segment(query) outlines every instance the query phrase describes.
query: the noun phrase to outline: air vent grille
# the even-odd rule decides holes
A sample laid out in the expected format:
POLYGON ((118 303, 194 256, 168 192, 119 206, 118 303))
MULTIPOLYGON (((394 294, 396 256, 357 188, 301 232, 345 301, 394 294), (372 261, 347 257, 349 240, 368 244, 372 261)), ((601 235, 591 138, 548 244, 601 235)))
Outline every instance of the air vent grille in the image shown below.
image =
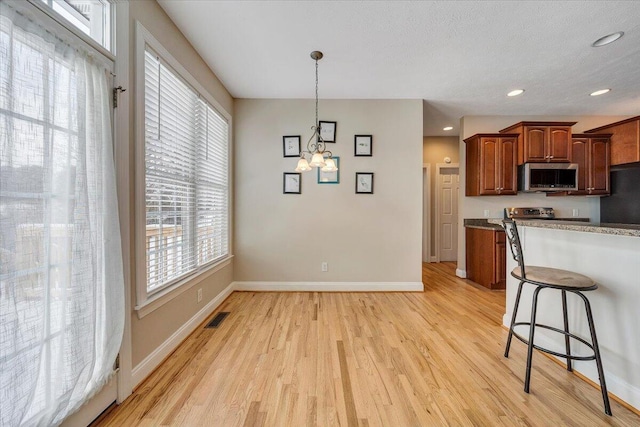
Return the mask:
POLYGON ((217 328, 222 322, 229 314, 229 312, 219 312, 219 313, 215 315, 213 319, 206 325, 206 328, 217 328))

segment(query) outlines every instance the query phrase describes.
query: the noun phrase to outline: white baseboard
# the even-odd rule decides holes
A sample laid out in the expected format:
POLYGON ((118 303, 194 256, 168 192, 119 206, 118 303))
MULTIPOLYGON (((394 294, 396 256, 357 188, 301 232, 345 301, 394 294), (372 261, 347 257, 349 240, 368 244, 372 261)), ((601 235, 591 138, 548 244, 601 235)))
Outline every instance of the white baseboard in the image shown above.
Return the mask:
POLYGON ((509 313, 505 312, 505 313, 503 316, 503 326, 504 326, 508 329, 509 329, 511 320, 512 313, 509 313))
POLYGON ((108 383, 88 401, 81 406, 77 411, 66 418, 62 423, 60 427, 84 427, 88 426, 107 408, 116 401, 117 395, 117 384, 116 375, 113 375, 108 383))
POLYGON ((420 292, 424 291, 424 285, 420 282, 279 282, 257 281, 241 281, 233 283, 235 291, 283 292, 292 291, 297 292, 420 292))
POLYGON ((435 256, 431 256, 431 260, 430 262, 434 263, 438 262, 437 259, 437 257, 435 256))
POLYGON ((234 283, 231 283, 219 294, 207 304, 165 341, 142 361, 132 369, 132 380, 134 389, 138 385, 157 368, 172 351, 190 334, 234 291, 234 283))
POLYGON ((466 270, 456 269, 456 276, 463 279, 467 277, 466 272, 466 270))

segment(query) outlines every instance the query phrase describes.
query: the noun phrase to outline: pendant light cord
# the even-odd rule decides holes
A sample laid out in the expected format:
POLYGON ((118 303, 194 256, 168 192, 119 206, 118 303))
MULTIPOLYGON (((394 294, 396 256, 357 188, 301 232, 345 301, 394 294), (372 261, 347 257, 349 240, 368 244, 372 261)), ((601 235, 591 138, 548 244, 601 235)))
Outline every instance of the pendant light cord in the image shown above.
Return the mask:
POLYGON ((319 134, 320 129, 319 131, 318 110, 318 61, 316 58, 315 63, 315 69, 316 67, 315 74, 315 123, 319 134))

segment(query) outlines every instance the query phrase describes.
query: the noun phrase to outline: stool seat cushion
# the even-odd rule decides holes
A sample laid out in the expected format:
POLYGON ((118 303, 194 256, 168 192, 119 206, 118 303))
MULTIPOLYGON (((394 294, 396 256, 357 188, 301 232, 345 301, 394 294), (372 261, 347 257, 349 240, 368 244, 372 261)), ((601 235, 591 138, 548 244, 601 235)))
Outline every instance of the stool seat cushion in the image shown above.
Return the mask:
MULTIPOLYGON (((592 279, 584 275, 569 271, 547 267, 533 266, 525 266, 526 280, 567 288, 588 288, 596 284, 592 279)), ((518 266, 512 270, 512 274, 518 278, 523 279, 520 267, 518 266)))

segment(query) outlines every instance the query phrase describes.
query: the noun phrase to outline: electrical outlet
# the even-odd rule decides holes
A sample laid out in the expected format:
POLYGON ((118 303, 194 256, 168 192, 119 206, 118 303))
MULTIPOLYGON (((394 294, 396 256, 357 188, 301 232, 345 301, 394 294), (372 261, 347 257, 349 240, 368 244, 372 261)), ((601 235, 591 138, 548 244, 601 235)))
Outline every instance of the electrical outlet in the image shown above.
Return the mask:
POLYGON ((321 265, 321 271, 324 272, 328 272, 328 263, 326 262, 322 262, 321 265))
POLYGON ((487 218, 490 216, 490 210, 486 209, 484 211, 484 217, 487 218))
POLYGON ((197 301, 198 303, 202 301, 202 288, 199 288, 197 291, 197 301))
POLYGON ((579 215, 579 209, 573 209, 572 213, 573 217, 578 217, 579 215))

